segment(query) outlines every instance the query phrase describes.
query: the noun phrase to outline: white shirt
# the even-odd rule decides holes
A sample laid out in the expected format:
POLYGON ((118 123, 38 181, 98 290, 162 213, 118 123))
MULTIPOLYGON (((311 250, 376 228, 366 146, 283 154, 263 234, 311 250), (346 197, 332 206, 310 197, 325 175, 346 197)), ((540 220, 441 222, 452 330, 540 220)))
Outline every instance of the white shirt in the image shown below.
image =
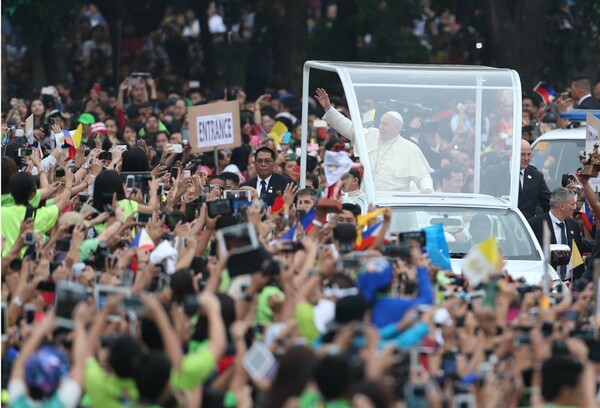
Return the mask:
POLYGON ((524 170, 526 169, 522 169, 521 168, 519 177, 520 179, 520 187, 522 190, 524 183, 524 170))
POLYGON ((366 214, 368 209, 368 201, 365 193, 359 189, 351 192, 345 192, 343 195, 343 203, 349 203, 357 205, 361 208, 361 214, 366 214))
MULTIPOLYGON (((256 188, 259 196, 263 195, 262 194, 262 188, 261 183, 262 179, 259 177, 257 177, 257 184, 256 188)), ((270 180, 272 176, 272 175, 265 179, 264 180, 266 183, 266 187, 268 190, 270 180)))

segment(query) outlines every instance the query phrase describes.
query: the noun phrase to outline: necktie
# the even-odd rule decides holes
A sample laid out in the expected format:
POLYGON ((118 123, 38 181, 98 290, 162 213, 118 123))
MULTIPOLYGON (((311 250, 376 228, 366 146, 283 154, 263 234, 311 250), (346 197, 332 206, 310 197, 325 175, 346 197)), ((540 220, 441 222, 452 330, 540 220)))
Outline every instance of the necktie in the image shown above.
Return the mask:
MULTIPOLYGON (((565 224, 564 221, 559 223, 558 224, 558 225, 561 230, 561 240, 560 244, 564 245, 568 245, 566 234, 565 224)), ((561 279, 563 280, 565 279, 567 270, 566 265, 561 265, 563 266, 559 266, 559 268, 558 272, 561 279)))
POLYGON ((520 191, 524 190, 523 189, 524 179, 524 170, 520 170, 520 191))
POLYGON ((260 185, 261 185, 261 189, 260 196, 262 197, 266 195, 267 191, 266 182, 265 180, 261 180, 260 185))

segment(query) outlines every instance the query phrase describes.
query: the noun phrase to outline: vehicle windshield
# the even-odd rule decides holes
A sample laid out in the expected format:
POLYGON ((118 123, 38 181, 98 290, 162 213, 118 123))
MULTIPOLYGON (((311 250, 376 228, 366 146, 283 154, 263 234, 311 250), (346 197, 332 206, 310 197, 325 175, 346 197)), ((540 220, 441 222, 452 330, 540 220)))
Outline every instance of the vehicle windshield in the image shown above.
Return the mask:
POLYGON ((582 166, 578 159, 579 153, 585 149, 585 139, 574 140, 560 139, 554 140, 546 140, 540 141, 533 146, 532 151, 531 165, 535 166, 539 170, 544 174, 544 178, 548 186, 551 191, 561 186, 562 175, 572 173, 582 166))
MULTIPOLYGON (((388 191, 424 192, 428 190, 447 193, 483 193, 499 197, 510 193, 510 173, 514 131, 514 84, 508 71, 482 70, 450 70, 415 68, 408 66, 406 70, 347 68, 362 123, 360 134, 355 137, 363 139, 363 149, 369 154, 359 157, 365 166, 369 166, 375 193, 388 191)), ((355 147, 361 141, 355 140, 355 147)))
POLYGON ((392 223, 390 230, 392 234, 403 232, 416 231, 428 226, 441 223, 444 227, 444 231, 450 254, 454 258, 461 258, 470 251, 473 246, 492 236, 496 237, 504 256, 508 260, 541 260, 540 256, 520 217, 513 210, 506 210, 482 208, 432 207, 393 207, 392 223))

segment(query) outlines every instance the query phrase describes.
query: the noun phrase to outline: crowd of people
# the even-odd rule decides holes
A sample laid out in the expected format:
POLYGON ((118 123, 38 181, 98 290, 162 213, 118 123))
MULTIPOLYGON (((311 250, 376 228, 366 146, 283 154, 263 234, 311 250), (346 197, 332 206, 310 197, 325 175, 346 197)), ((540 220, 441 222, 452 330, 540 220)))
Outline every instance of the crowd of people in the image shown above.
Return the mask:
MULTIPOLYGON (((593 284, 589 276, 574 281, 570 291, 545 294, 542 289, 511 278, 511 273, 499 262, 496 273, 479 285, 433 264, 421 242, 400 243, 388 235, 392 211, 370 207, 361 189, 362 171, 358 158, 352 157, 352 141, 331 129, 308 129, 318 147, 309 154, 305 189, 298 188, 300 120, 297 99, 284 89, 249 102, 241 88, 234 91, 241 108, 243 145, 211 155, 194 154, 188 140, 187 107, 208 102, 195 90, 170 95, 167 104, 158 102, 154 78, 135 75, 124 80, 114 101, 94 86, 78 109, 71 112, 58 87, 46 87, 40 98, 5 112, 2 124, 2 296, 5 306, 3 341, 3 401, 13 407, 59 403, 65 406, 184 406, 351 407, 538 406, 595 406, 600 348, 596 338, 593 284), (342 178, 340 201, 325 200, 327 187, 323 158, 332 151, 345 152, 357 162, 342 178), (382 220, 382 228, 369 247, 356 245, 365 217, 382 220), (269 134, 278 121, 290 129, 278 141, 269 134), (63 131, 81 126, 79 147, 63 131), (32 113, 31 133, 25 122, 32 113)), ((442 178, 429 181, 431 189, 461 192, 453 153, 442 153, 442 178)), ((318 89, 311 109, 309 127, 321 116, 331 121, 332 102, 344 113, 343 100, 318 89)), ((397 116, 392 111, 379 127, 380 138, 397 131, 397 116)))

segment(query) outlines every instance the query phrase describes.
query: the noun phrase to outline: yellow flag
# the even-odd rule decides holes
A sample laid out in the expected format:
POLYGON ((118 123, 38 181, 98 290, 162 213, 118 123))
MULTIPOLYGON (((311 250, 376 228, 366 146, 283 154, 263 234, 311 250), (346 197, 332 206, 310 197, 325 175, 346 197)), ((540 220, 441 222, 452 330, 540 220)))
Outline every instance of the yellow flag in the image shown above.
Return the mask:
POLYGON ((82 125, 81 122, 74 132, 72 138, 75 148, 79 148, 81 144, 82 136, 82 125))
POLYGON ((479 244, 479 248, 481 252, 490 264, 494 266, 497 266, 500 260, 500 257, 496 237, 494 236, 484 241, 479 244))
POLYGON ((574 240, 573 239, 572 243, 571 254, 571 258, 570 262, 572 268, 575 268, 583 264, 584 262, 579 250, 574 240))
POLYGON ((369 222, 385 212, 385 209, 377 209, 366 214, 357 216, 357 225, 360 229, 361 228, 369 224, 369 222))
POLYGON ((273 138, 276 146, 280 144, 281 139, 283 135, 288 129, 282 122, 278 121, 277 121, 268 135, 273 138))

